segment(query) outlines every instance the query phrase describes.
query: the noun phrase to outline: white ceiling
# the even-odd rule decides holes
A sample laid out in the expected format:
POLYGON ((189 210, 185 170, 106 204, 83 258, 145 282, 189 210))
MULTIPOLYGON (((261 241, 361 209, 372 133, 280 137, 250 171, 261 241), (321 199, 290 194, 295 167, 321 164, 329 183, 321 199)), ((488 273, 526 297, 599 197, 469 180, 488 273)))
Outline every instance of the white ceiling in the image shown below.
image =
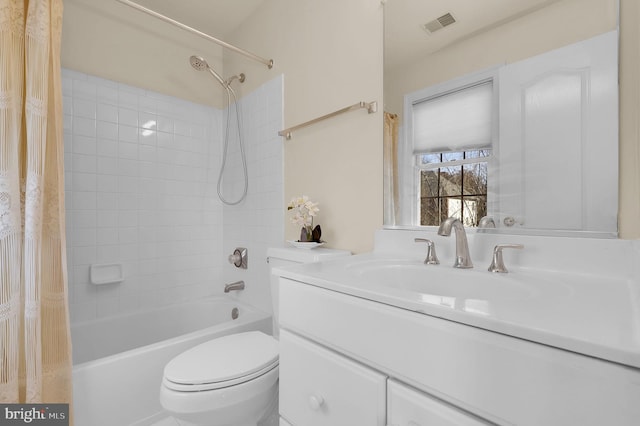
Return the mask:
MULTIPOLYGON (((385 0, 384 4, 385 10, 385 68, 394 68, 412 62, 412 58, 423 57, 446 46, 517 18, 560 0, 385 0), (451 13, 458 22, 430 35, 422 29, 422 25, 447 13, 451 13)), ((223 40, 229 34, 261 6, 266 0, 133 0, 142 5, 223 40)))

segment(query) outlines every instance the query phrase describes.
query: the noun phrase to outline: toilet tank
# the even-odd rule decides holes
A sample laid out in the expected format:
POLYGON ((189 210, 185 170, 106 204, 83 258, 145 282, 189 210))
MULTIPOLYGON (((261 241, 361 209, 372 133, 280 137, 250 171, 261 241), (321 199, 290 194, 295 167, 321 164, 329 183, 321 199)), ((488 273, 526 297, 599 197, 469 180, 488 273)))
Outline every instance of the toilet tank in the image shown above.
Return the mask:
POLYGON ((321 247, 313 249, 305 249, 290 247, 273 247, 267 249, 267 261, 269 265, 269 270, 273 315, 273 336, 279 339, 278 317, 279 319, 279 292, 278 277, 272 274, 272 269, 305 263, 310 263, 323 261, 339 257, 352 255, 350 251, 325 248, 321 247))

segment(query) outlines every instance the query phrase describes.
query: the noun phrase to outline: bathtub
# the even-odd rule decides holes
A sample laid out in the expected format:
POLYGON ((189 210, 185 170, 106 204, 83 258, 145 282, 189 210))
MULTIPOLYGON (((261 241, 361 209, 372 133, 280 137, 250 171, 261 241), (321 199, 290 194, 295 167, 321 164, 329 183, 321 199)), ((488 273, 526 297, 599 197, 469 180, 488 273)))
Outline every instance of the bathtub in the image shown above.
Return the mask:
POLYGON ((75 426, 101 426, 152 425, 166 417, 158 400, 160 385, 165 364, 171 359, 188 348, 220 336, 246 331, 257 330, 270 334, 272 326, 270 315, 248 305, 223 297, 203 299, 106 319, 74 324, 71 328, 74 362, 73 373, 75 426), (232 308, 238 308, 238 319, 232 319, 232 308))

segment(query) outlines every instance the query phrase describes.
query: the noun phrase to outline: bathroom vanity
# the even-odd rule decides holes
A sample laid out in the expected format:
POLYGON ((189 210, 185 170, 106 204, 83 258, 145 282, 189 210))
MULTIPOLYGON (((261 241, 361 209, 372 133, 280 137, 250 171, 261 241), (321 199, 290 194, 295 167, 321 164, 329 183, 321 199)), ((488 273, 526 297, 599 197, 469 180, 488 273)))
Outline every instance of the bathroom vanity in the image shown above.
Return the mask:
POLYGON ((471 235, 470 248, 476 267, 471 270, 453 269, 449 263, 453 258, 452 241, 431 235, 439 250, 441 265, 423 265, 422 251, 413 244, 413 238, 425 235, 417 231, 396 232, 379 231, 374 252, 324 263, 306 265, 274 271, 280 276, 280 405, 281 425, 304 426, 374 425, 403 426, 430 425, 640 425, 640 301, 634 261, 639 256, 636 244, 630 241, 471 235), (510 274, 490 274, 487 270, 493 243, 524 243, 522 254, 505 254, 510 274), (560 260, 554 256, 572 246, 575 251, 560 260), (599 263, 589 254, 598 247, 599 263), (536 268, 524 267, 531 262, 536 268))

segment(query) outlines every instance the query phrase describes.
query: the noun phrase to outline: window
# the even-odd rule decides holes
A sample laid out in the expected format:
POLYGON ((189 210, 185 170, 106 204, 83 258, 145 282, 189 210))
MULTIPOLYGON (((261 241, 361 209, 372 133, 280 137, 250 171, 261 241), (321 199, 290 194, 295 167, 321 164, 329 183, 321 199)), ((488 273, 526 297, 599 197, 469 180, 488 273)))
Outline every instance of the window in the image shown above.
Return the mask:
POLYGON ((408 147, 405 159, 410 156, 413 167, 414 206, 413 223, 424 226, 437 226, 448 217, 456 217, 467 227, 477 226, 481 218, 487 215, 490 171, 492 159, 497 100, 494 91, 495 70, 456 80, 409 95, 405 102, 405 107, 408 112, 408 147))
POLYGON ((448 217, 456 217, 467 227, 477 226, 479 221, 487 212, 487 159, 490 155, 491 149, 479 150, 418 155, 420 175, 420 181, 419 224, 423 226, 437 226, 448 217))

